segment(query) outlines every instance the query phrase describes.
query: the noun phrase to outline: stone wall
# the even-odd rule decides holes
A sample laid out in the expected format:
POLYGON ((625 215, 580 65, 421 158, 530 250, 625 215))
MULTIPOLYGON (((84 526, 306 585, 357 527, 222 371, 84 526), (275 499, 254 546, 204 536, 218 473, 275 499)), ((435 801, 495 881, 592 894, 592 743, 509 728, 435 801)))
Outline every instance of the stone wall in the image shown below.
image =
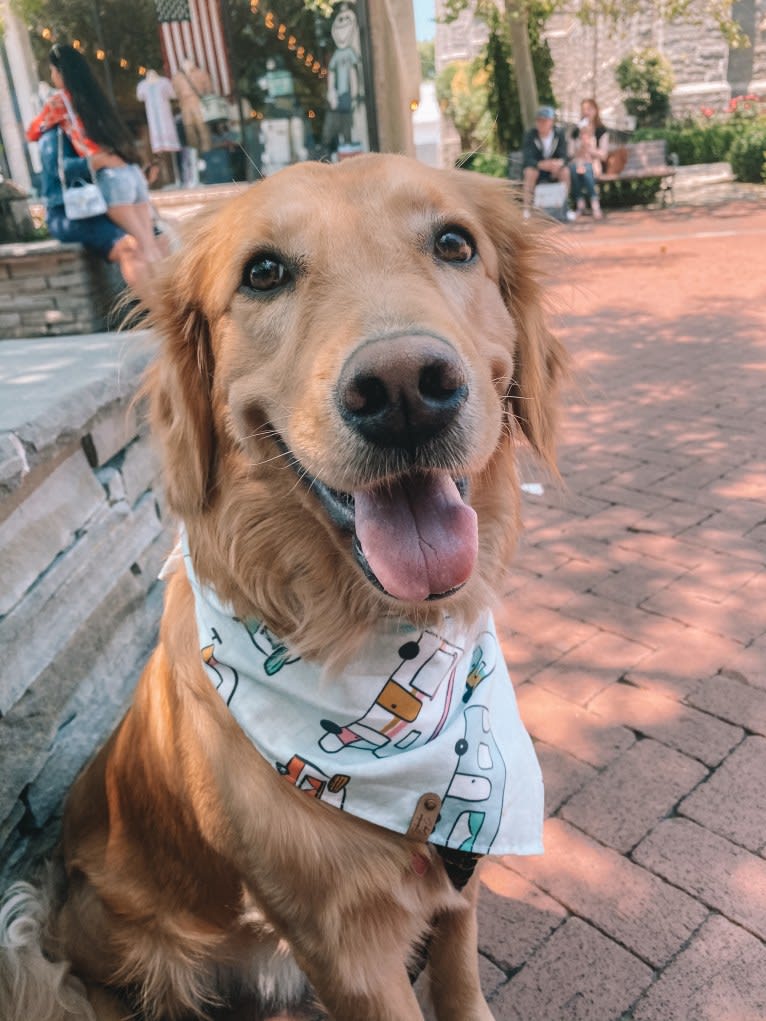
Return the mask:
POLYGON ((564 120, 576 120, 580 98, 596 96, 608 126, 624 127, 624 111, 621 94, 614 77, 615 68, 624 55, 633 49, 650 47, 661 50, 673 66, 676 84, 671 101, 674 116, 699 115, 702 105, 725 112, 731 97, 748 92, 766 94, 766 0, 737 0, 732 11, 751 41, 750 47, 731 49, 712 19, 705 15, 705 3, 695 0, 690 8, 691 16, 666 24, 653 17, 649 8, 616 24, 601 18, 596 25, 583 25, 572 12, 561 12, 550 17, 546 30, 554 61, 553 85, 560 111, 564 120))
POLYGON ((123 712, 142 665, 156 638, 162 594, 156 575, 174 539, 163 517, 155 462, 139 412, 130 404, 151 349, 150 336, 139 333, 6 342, 0 346, 0 617, 0 877, 0 887, 25 872, 39 855, 47 853, 55 837, 62 799, 81 766, 108 735, 123 712))
POLYGON ((115 297, 123 285, 118 270, 98 257, 88 253, 79 245, 48 241, 0 245, 0 339, 36 336, 91 333, 111 327, 110 316, 115 297))

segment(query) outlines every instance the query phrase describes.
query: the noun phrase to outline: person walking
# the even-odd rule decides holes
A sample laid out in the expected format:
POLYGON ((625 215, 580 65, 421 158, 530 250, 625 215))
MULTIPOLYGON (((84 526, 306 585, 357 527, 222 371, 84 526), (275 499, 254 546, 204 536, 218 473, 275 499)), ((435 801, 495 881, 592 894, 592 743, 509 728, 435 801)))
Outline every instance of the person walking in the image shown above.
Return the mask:
POLYGON ((594 98, 586 98, 581 101, 581 120, 571 133, 570 146, 572 161, 572 197, 575 204, 575 211, 578 216, 586 210, 586 197, 589 202, 594 219, 602 219, 602 214, 597 186, 598 179, 608 158, 609 136, 606 128, 601 120, 598 105, 594 98))
MULTIPOLYGON (((117 253, 112 257, 111 248, 107 257, 118 262, 128 285, 140 288, 140 278, 145 277, 148 265, 162 258, 164 254, 156 241, 147 185, 132 138, 117 110, 107 98, 83 56, 71 45, 57 44, 52 47, 49 57, 52 83, 56 89, 27 130, 27 139, 40 142, 55 129, 56 147, 60 131, 65 137, 65 173, 68 179, 93 179, 102 192, 107 204, 107 217, 120 232, 114 235, 115 243, 126 235, 134 239, 132 256, 124 266, 117 253)), ((79 228, 77 224, 87 224, 89 220, 72 221, 65 218, 57 165, 52 166, 50 139, 40 146, 43 165, 43 187, 49 208, 47 217, 50 231, 61 240, 88 242, 84 234, 95 226, 79 228)), ((104 244, 90 246, 102 251, 109 235, 102 225, 96 228, 104 244)))

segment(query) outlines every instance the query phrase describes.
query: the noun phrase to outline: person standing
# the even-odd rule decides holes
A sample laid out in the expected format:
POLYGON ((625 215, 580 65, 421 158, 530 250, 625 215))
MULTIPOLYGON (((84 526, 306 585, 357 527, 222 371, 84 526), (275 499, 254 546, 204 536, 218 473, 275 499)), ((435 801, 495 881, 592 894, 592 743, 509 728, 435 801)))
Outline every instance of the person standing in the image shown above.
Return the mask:
POLYGON ((581 120, 572 132, 570 144, 574 170, 571 176, 572 182, 572 196, 575 203, 576 215, 581 215, 586 210, 586 197, 589 202, 594 219, 602 219, 602 214, 597 186, 597 182, 607 161, 609 142, 608 131, 601 120, 599 108, 595 98, 586 98, 581 101, 581 120))
MULTIPOLYGON (((56 89, 27 130, 27 139, 39 142, 56 128, 56 144, 59 131, 65 136, 65 177, 67 157, 72 181, 76 176, 96 181, 107 203, 107 218, 120 230, 114 237, 116 241, 126 234, 134 239, 134 253, 131 267, 119 265, 128 284, 140 290, 140 278, 144 276, 148 265, 163 257, 155 238, 148 190, 133 141, 118 112, 107 98, 82 55, 71 45, 57 44, 52 47, 49 57, 52 83, 56 89), (82 161, 78 166, 72 163, 73 159, 82 161)), ((51 233, 58 229, 60 240, 79 241, 77 223, 62 216, 63 204, 57 166, 51 166, 51 140, 46 138, 46 145, 41 145, 44 167, 44 187, 49 204, 48 221, 51 233), (53 170, 57 181, 50 179, 53 170)))
POLYGON ((551 106, 541 106, 536 113, 535 126, 524 135, 522 155, 524 217, 529 218, 534 200, 534 192, 537 184, 559 182, 565 185, 568 196, 571 184, 568 163, 568 149, 564 130, 554 124, 555 112, 551 106))

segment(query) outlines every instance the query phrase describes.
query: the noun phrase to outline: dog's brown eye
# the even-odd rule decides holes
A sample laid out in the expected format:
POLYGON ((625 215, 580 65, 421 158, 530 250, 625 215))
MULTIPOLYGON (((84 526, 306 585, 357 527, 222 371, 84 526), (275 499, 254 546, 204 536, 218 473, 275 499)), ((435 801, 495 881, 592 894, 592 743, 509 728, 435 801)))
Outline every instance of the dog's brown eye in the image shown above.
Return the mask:
POLYGON ((434 249, 436 256, 440 259, 447 262, 467 263, 474 257, 476 250, 474 240, 466 233, 456 229, 452 229, 441 232, 436 238, 434 249))
POLYGON ((277 259, 269 256, 263 256, 255 259, 246 266, 243 276, 243 286, 255 291, 262 292, 272 291, 285 285, 290 279, 290 275, 284 264, 277 259))

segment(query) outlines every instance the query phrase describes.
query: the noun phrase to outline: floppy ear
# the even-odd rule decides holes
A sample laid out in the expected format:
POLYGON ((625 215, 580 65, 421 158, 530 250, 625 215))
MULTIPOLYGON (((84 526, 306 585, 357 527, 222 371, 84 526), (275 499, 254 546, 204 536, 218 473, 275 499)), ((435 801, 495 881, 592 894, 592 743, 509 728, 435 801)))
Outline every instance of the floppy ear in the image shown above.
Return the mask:
POLYGON ((155 440, 159 443, 164 469, 164 482, 169 507, 183 520, 202 513, 207 505, 215 472, 216 442, 211 404, 214 367, 209 321, 190 285, 191 279, 196 279, 193 254, 175 256, 164 277, 157 284, 150 314, 150 323, 160 336, 160 351, 145 380, 143 390, 149 396, 151 425, 155 440))
POLYGON ((514 376, 507 395, 515 420, 536 453, 554 470, 559 386, 567 370, 568 359, 564 348, 547 327, 543 300, 541 263, 552 247, 543 238, 532 221, 523 221, 517 193, 513 185, 472 172, 461 172, 473 179, 469 184, 485 228, 496 250, 499 264, 499 285, 503 299, 516 324, 517 336, 514 357, 514 376))

